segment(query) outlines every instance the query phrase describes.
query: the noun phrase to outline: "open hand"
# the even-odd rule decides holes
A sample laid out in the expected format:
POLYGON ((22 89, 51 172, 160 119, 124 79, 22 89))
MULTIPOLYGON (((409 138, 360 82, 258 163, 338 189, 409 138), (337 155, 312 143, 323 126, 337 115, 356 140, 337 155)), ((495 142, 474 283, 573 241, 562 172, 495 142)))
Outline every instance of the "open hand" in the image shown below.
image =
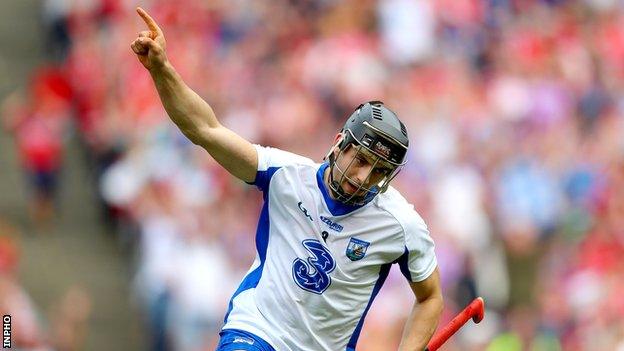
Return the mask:
POLYGON ((166 53, 165 52, 166 44, 163 32, 153 19, 146 11, 139 7, 136 10, 139 15, 145 22, 149 30, 139 32, 138 37, 131 43, 131 47, 139 60, 147 70, 151 70, 154 68, 162 67, 167 61, 166 53))

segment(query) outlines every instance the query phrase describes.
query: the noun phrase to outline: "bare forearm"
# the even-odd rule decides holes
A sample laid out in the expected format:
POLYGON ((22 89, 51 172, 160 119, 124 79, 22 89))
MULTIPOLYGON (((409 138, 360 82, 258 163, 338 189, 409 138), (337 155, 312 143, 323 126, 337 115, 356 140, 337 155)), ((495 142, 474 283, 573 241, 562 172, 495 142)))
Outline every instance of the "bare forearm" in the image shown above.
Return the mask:
POLYGON ((435 296, 414 305, 405 326, 399 350, 402 351, 419 351, 424 350, 437 327, 443 306, 443 301, 441 296, 435 296))
POLYGON ((150 70, 150 74, 154 82, 163 105, 170 118, 191 141, 197 144, 204 142, 204 140, 200 140, 207 130, 218 127, 219 123, 211 107, 185 83, 169 62, 167 62, 161 67, 150 70))

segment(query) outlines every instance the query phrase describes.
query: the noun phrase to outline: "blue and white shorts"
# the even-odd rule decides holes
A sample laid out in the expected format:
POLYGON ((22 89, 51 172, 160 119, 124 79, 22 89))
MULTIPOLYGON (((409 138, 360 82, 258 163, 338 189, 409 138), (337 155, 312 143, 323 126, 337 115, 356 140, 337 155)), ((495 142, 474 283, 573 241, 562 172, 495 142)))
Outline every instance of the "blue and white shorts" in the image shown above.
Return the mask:
POLYGON ((259 337, 251 333, 245 331, 234 329, 225 329, 220 332, 220 341, 215 351, 277 351, 265 341, 259 337))

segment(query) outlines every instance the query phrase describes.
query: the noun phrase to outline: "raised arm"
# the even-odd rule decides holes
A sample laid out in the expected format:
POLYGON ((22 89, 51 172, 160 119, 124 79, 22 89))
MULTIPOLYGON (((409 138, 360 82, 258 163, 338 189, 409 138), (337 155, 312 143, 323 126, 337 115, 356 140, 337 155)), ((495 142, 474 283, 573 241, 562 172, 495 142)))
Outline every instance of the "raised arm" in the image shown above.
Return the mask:
POLYGON ((258 163, 257 151, 251 143, 220 124, 209 104, 205 101, 190 88, 185 83, 168 60, 166 54, 166 44, 163 32, 154 20, 142 8, 137 8, 138 13, 147 25, 148 30, 140 32, 137 38, 132 42, 131 47, 138 59, 149 72, 153 80, 163 105, 170 118, 188 139, 207 150, 213 158, 233 175, 246 182, 254 182, 258 163))

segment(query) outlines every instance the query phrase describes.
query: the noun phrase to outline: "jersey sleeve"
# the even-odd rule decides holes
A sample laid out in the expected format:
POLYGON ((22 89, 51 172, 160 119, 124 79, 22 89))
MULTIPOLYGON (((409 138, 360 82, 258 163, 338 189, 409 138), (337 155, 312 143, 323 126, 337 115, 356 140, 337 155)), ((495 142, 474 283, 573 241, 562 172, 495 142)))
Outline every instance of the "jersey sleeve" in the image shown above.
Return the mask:
POLYGON ((308 164, 313 165, 314 163, 311 159, 289 152, 275 148, 262 146, 254 144, 258 157, 258 167, 255 180, 250 184, 255 185, 264 192, 268 189, 273 174, 281 167, 292 164, 308 164))
POLYGON ((416 213, 404 224, 405 246, 405 252, 399 259, 399 265, 402 273, 410 282, 419 282, 428 278, 433 272, 437 265, 437 261, 434 250, 435 246, 424 220, 417 214, 416 213))

